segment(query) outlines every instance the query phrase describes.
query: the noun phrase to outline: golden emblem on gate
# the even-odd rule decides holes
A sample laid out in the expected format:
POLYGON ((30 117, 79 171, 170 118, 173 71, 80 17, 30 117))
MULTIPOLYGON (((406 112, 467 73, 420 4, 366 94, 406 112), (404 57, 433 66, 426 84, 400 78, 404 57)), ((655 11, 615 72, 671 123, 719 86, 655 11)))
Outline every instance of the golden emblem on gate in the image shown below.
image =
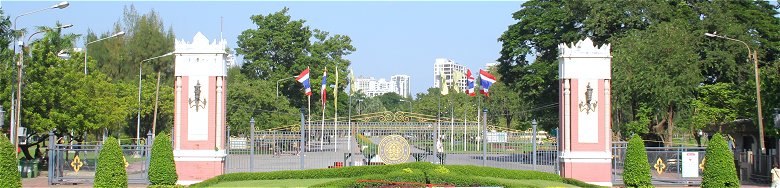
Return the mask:
POLYGON ((663 160, 659 157, 656 162, 654 166, 654 167, 656 170, 658 174, 662 174, 665 170, 667 166, 663 163, 663 160))
POLYGON ((379 156, 383 163, 388 164, 396 164, 403 163, 407 161, 410 155, 411 149, 409 144, 406 139, 401 136, 397 135, 391 135, 383 137, 379 144, 379 156))
POLYGON ((83 165, 83 164, 80 159, 78 155, 76 155, 73 159, 71 163, 70 164, 73 169, 75 173, 78 173, 80 169, 83 165))

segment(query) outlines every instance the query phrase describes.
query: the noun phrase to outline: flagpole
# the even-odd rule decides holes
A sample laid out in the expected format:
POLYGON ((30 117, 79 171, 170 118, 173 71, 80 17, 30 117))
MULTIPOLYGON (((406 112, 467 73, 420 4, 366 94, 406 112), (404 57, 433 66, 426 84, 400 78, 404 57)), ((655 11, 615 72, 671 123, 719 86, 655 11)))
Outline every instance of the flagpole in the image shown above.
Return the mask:
MULTIPOLYGON (((477 143, 476 150, 479 151, 480 151, 480 147, 479 147, 481 139, 483 138, 480 138, 486 136, 484 135, 483 135, 480 137, 481 123, 480 119, 481 113, 480 111, 481 107, 481 96, 478 94, 476 94, 478 103, 477 110, 477 131, 476 129, 477 135, 477 143)), ((481 81, 481 77, 477 77, 476 79, 475 77, 475 91, 477 90, 476 85, 476 83, 480 83, 480 90, 482 86, 481 81), (477 81, 477 78, 479 78, 480 82, 477 81)))
MULTIPOLYGON (((434 139, 435 139, 434 146, 433 151, 434 149, 434 164, 436 163, 436 159, 438 156, 438 147, 440 139, 439 138, 440 118, 441 120, 440 113, 441 115, 440 109, 441 105, 440 104, 440 98, 442 97, 437 97, 437 120, 436 127, 434 127, 434 134, 435 132, 434 139)), ((442 85, 444 84, 440 84, 440 95, 441 93, 441 89, 446 86, 442 85)))
POLYGON ((465 107, 464 110, 464 120, 463 127, 464 125, 463 144, 464 145, 463 147, 464 151, 466 151, 467 139, 467 121, 467 107, 465 107))
POLYGON ((451 151, 454 151, 454 104, 453 106, 452 96, 450 97, 451 111, 451 130, 450 128, 451 132, 450 140, 451 142, 451 151))
POLYGON ((307 140, 309 140, 308 144, 307 145, 309 150, 311 150, 311 142, 310 142, 313 137, 311 136, 313 135, 311 131, 311 110, 311 95, 308 95, 307 99, 308 103, 308 121, 307 119, 308 131, 307 140))
POLYGON ((322 115, 321 124, 320 150, 323 150, 324 140, 324 134, 325 134, 324 130, 325 118, 326 98, 326 93, 322 91, 326 91, 326 84, 327 68, 325 68, 325 70, 323 73, 323 82, 321 86, 321 91, 322 115))
MULTIPOLYGON (((347 138, 347 147, 350 155, 352 155, 352 81, 350 77, 349 80, 349 107, 347 111, 347 138)), ((351 157, 349 158, 353 160, 351 161, 355 161, 355 159, 351 157)))
POLYGON ((336 75, 334 93, 334 152, 337 152, 338 136, 338 90, 339 74, 338 63, 336 63, 336 75))

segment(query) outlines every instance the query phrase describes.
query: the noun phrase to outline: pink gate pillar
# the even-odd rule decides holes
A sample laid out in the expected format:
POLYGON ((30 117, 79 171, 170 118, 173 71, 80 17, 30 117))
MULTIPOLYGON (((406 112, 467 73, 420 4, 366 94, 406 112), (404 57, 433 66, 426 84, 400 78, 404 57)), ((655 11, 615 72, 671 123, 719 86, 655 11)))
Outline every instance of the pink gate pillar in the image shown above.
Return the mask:
POLYGON ((611 186, 611 161, 612 157, 611 148, 611 128, 610 97, 611 65, 610 45, 606 44, 599 47, 595 46, 591 40, 587 38, 574 44, 560 44, 559 48, 560 108, 559 142, 561 176, 576 179, 593 184, 611 186))
POLYGON ((177 184, 187 185, 199 182, 224 173, 225 149, 225 134, 226 66, 229 56, 225 51, 227 44, 225 40, 211 42, 199 31, 194 37, 192 43, 181 40, 175 41, 175 83, 174 128, 173 136, 174 146, 174 158, 179 179, 177 184))

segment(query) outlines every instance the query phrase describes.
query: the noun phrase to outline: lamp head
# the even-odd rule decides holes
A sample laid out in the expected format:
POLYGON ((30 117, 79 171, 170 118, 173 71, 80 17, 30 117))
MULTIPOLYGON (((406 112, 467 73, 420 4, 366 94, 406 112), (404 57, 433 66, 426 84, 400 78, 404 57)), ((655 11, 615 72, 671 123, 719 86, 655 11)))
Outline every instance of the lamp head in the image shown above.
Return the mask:
POLYGON ((54 4, 51 8, 53 9, 55 8, 59 9, 63 9, 69 6, 69 2, 65 1, 59 3, 55 5, 54 4))
POLYGON ((69 28, 73 26, 72 24, 68 24, 64 25, 58 27, 60 28, 63 29, 65 28, 69 28))
POLYGON ((123 31, 119 31, 121 32, 118 32, 111 36, 111 37, 115 37, 124 35, 126 33, 123 31))
POLYGON ((716 37, 719 36, 711 33, 710 33, 704 33, 705 36, 710 37, 716 37))

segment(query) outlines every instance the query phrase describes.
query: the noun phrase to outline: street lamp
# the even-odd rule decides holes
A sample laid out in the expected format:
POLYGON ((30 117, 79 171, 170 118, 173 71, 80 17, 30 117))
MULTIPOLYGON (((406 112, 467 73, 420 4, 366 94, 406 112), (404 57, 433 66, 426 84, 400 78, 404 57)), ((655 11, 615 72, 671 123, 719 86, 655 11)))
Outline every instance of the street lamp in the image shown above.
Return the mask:
POLYGON ((88 48, 87 50, 88 45, 94 43, 107 39, 124 35, 126 33, 122 31, 120 31, 110 36, 102 38, 99 39, 91 42, 88 42, 84 47, 84 74, 86 75, 88 74, 87 65, 87 60, 88 48))
POLYGON ((761 91, 759 72, 758 66, 757 51, 751 49, 749 45, 743 41, 736 39, 731 38, 710 33, 704 33, 705 36, 709 37, 713 37, 725 39, 740 42, 745 45, 748 50, 748 57, 751 58, 751 55, 754 64, 754 68, 756 88, 757 106, 759 130, 760 132, 761 152, 763 153, 765 152, 764 129, 762 112, 761 97, 760 91, 761 91))
MULTIPOLYGON (((22 78, 24 57, 23 53, 24 51, 25 43, 20 42, 22 49, 20 52, 18 66, 19 68, 17 76, 17 90, 16 109, 15 113, 16 117, 16 124, 17 124, 15 129, 21 127, 20 115, 21 109, 22 92, 21 86, 23 82, 22 78)), ((65 25, 61 25, 54 28, 49 28, 40 30, 32 34, 27 38, 28 44, 32 37, 40 33, 49 32, 53 30, 58 29, 68 28, 74 26, 71 24, 67 24, 65 25)), ((14 145, 17 146, 18 142, 18 135, 15 135, 14 141, 15 139, 14 145)), ((30 55, 32 55, 32 49, 29 50, 30 55)))
MULTIPOLYGON (((14 145, 16 150, 18 150, 18 140, 16 134, 15 135, 16 127, 20 127, 20 109, 20 104, 17 102, 17 104, 12 103, 11 116, 11 125, 8 127, 11 129, 10 136, 11 141, 14 145), (15 107, 12 106, 15 105, 15 107)), ((16 28, 18 18, 28 15, 51 9, 61 9, 65 8, 70 5, 67 1, 64 1, 46 8, 41 9, 24 13, 19 15, 14 18, 13 27, 13 32, 17 31, 17 26, 16 28)), ((22 67, 23 49, 22 52, 19 54, 20 58, 17 64, 18 69, 17 74, 19 85, 21 85, 21 75, 22 67)), ((21 101, 20 97, 21 91, 21 87, 17 88, 17 93, 16 97, 20 99, 14 99, 15 96, 12 93, 11 101, 17 101, 21 101)), ((22 40, 24 36, 16 37, 16 40, 22 40)), ((23 45, 22 41, 17 41, 18 45, 23 45)), ((13 44, 14 52, 16 52, 16 45, 13 44)))
POLYGON ((140 136, 140 123, 141 103, 141 91, 142 87, 141 83, 142 73, 142 67, 143 63, 152 60, 160 58, 169 56, 174 54, 174 52, 170 52, 165 54, 158 56, 146 59, 143 60, 139 62, 139 75, 138 96, 138 103, 137 122, 136 141, 138 142, 140 139, 139 134, 140 136))
POLYGON ((297 78, 294 76, 292 77, 290 77, 277 80, 276 85, 276 96, 278 99, 279 93, 279 82, 290 79, 297 78))
POLYGON ((413 111, 412 107, 412 103, 411 102, 413 101, 409 100, 399 99, 400 102, 408 102, 409 104, 410 113, 414 112, 413 111))

